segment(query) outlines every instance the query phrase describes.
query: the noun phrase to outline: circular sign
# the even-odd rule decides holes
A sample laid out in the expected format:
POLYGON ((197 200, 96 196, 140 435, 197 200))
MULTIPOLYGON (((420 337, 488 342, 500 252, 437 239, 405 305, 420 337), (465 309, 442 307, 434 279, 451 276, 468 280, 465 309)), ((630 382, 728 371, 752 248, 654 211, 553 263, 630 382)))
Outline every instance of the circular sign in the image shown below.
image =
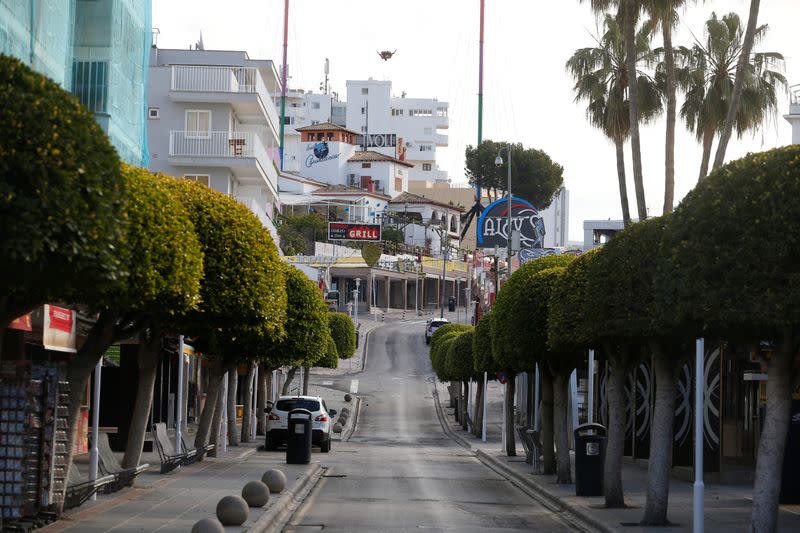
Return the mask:
MULTIPOLYGON (((507 248, 508 230, 508 215, 509 201, 507 197, 491 203, 481 214, 478 220, 478 227, 477 244, 479 248, 507 248)), ((511 202, 513 230, 520 232, 520 248, 542 248, 545 234, 544 220, 540 217, 538 210, 527 200, 513 197, 511 202)))
POLYGON ((313 150, 314 156, 320 159, 326 158, 329 153, 329 150, 327 142, 323 141, 314 144, 313 150))

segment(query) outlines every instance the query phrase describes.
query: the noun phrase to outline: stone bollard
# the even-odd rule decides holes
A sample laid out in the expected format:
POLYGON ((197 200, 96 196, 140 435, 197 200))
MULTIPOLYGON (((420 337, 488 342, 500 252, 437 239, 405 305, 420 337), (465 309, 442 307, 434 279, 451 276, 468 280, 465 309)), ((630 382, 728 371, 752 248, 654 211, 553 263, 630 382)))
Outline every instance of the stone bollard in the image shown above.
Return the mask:
POLYGON ((334 424, 332 429, 334 433, 338 434, 342 433, 343 427, 343 425, 339 422, 338 422, 334 424))
POLYGON ((214 518, 207 517, 209 518, 204 518, 195 523, 191 529, 191 533, 224 533, 225 529, 221 522, 214 518))
POLYGON ((276 494, 281 492, 285 489, 287 482, 286 475, 281 470, 275 469, 267 470, 262 477, 262 481, 269 489, 270 493, 276 494))
POLYGON ((352 401, 352 397, 351 394, 347 393, 344 395, 344 399, 347 403, 348 402, 352 401))
POLYGON ((341 410, 340 414, 347 416, 351 415, 350 414, 350 409, 346 407, 343 407, 341 410))
POLYGON ((242 488, 242 497, 247 503, 249 507, 262 507, 268 503, 270 495, 270 491, 266 484, 261 481, 250 481, 242 488))
POLYGON ((247 519, 249 512, 248 503, 241 496, 230 495, 222 498, 218 503, 216 509, 216 513, 217 517, 222 524, 226 526, 237 526, 243 524, 247 519))

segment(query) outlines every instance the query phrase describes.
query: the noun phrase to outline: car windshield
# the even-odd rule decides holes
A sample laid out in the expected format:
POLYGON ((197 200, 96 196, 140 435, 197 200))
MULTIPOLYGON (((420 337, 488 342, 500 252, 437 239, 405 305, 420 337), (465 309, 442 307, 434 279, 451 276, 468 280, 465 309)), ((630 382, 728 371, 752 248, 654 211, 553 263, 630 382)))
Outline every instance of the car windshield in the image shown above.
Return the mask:
POLYGON ((437 328, 444 325, 448 323, 447 321, 437 320, 433 321, 432 320, 431 327, 436 328, 437 328))
POLYGON ((285 411, 290 411, 296 409, 306 409, 313 412, 320 410, 320 404, 317 400, 298 398, 291 399, 287 399, 279 400, 276 405, 276 410, 285 411))

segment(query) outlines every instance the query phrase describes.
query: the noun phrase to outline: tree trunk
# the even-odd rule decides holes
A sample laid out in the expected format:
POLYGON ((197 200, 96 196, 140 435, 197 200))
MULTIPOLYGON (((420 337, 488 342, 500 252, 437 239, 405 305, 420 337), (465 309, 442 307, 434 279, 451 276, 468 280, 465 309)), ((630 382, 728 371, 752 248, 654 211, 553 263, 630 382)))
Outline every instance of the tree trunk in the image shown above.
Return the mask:
POLYGON ((719 139, 717 151, 715 156, 713 168, 717 168, 723 164, 727 147, 732 134, 734 124, 739 107, 743 88, 744 79, 749 75, 747 71, 754 42, 754 38, 757 27, 757 22, 760 5, 760 0, 751 0, 748 22, 737 66, 734 85, 724 127, 719 139))
POLYGON ((260 364, 259 367, 257 392, 256 415, 256 435, 265 435, 266 421, 267 416, 264 410, 266 408, 268 396, 268 391, 271 387, 272 373, 265 364, 260 364))
POLYGON ((700 181, 708 175, 708 167, 714 135, 713 128, 709 128, 704 131, 702 142, 703 151, 702 155, 700 172, 698 181, 700 181))
POLYGON ((509 374, 507 379, 504 403, 505 430, 506 440, 505 452, 507 456, 516 456, 515 430, 514 409, 515 386, 516 378, 515 374, 509 374))
POLYGON ((786 440, 790 422, 792 395, 792 370, 794 359, 794 345, 791 332, 785 332, 783 341, 780 347, 767 362, 767 372, 769 376, 766 393, 767 403, 764 423, 760 438, 755 473, 751 522, 751 531, 771 533, 777 531, 778 513, 778 505, 786 440))
POLYGON ((237 417, 236 400, 237 398, 238 380, 237 366, 229 370, 228 385, 227 409, 228 425, 227 430, 229 446, 238 446, 239 442, 239 436, 236 424, 237 417))
POLYGON ((194 444, 196 448, 200 449, 209 443, 209 436, 212 426, 212 420, 214 416, 218 393, 224 372, 223 367, 223 363, 219 358, 213 361, 210 371, 208 387, 206 391, 206 397, 203 409, 199 419, 194 444))
POLYGON ((554 448, 554 402, 553 377, 548 365, 540 364, 541 410, 540 421, 541 419, 541 439, 543 450, 543 473, 546 475, 552 475, 556 473, 556 460, 554 448))
POLYGON ((253 402, 255 371, 257 367, 255 362, 251 362, 244 386, 243 395, 243 417, 241 433, 241 442, 245 443, 250 441, 253 411, 253 402))
MULTIPOLYGON (((622 357, 613 357, 610 363, 609 376, 606 387, 607 394, 609 427, 608 426, 606 457, 604 472, 604 483, 605 503, 606 507, 613 508, 625 507, 621 470, 624 447, 626 414, 624 384, 628 374, 628 367, 624 362, 622 357)), ((606 351, 611 355, 610 349, 606 351)))
POLYGON ((624 225, 627 228, 631 222, 627 190, 626 176, 624 156, 624 144, 621 138, 614 141, 616 152, 617 169, 621 206, 624 225))
POLYGON ((479 378, 476 383, 476 396, 475 403, 473 407, 473 434, 477 437, 482 437, 483 411, 483 403, 484 387, 482 378, 479 378))
POLYGON ((625 0, 624 28, 626 52, 626 64, 628 76, 629 109, 630 125, 630 137, 633 166, 633 173, 639 221, 647 219, 647 212, 643 179, 640 139, 639 124, 638 80, 636 64, 637 56, 635 38, 635 30, 639 9, 639 2, 635 0, 625 0))
POLYGON ((225 385, 228 383, 229 374, 223 373, 218 383, 216 398, 210 410, 213 415, 211 419, 209 440, 211 444, 214 444, 214 448, 208 454, 213 457, 219 457, 221 442, 226 439, 227 427, 223 433, 222 423, 225 410, 225 402, 227 397, 225 385))
POLYGON ((304 370, 303 389, 303 395, 308 395, 308 391, 310 374, 310 366, 308 366, 303 369, 304 370))
POLYGON ((651 427, 647 493, 644 516, 641 522, 641 526, 666 526, 670 523, 667 518, 669 490, 669 480, 672 458, 673 424, 675 413, 675 405, 677 358, 671 353, 667 353, 660 343, 652 342, 655 380, 655 400, 653 420, 651 427))
POLYGON ((568 484, 572 483, 571 474, 571 462, 569 449, 567 411, 567 386, 568 382, 567 375, 562 371, 553 371, 554 423, 554 435, 556 447, 557 466, 556 471, 558 484, 568 484))
POLYGON ((665 150, 665 180, 663 213, 669 213, 673 211, 674 197, 674 162, 676 115, 676 90, 674 54, 672 42, 672 21, 669 13, 666 20, 662 20, 662 29, 664 49, 664 57, 666 89, 666 127, 665 150))
POLYGON ((138 380, 137 393, 131 418, 126 448, 122 464, 123 468, 133 468, 139 466, 146 432, 153 400, 153 392, 161 342, 161 333, 152 329, 147 336, 144 332, 140 337, 140 342, 138 352, 139 375, 138 380))
POLYGON ((465 432, 469 430, 468 423, 469 418, 468 413, 468 405, 469 385, 469 381, 465 380, 462 383, 462 387, 463 391, 461 397, 462 395, 462 428, 465 432))
POLYGON ((287 372, 285 381, 282 388, 281 395, 287 395, 289 392, 290 386, 294 378, 295 374, 297 370, 297 367, 293 367, 287 372))

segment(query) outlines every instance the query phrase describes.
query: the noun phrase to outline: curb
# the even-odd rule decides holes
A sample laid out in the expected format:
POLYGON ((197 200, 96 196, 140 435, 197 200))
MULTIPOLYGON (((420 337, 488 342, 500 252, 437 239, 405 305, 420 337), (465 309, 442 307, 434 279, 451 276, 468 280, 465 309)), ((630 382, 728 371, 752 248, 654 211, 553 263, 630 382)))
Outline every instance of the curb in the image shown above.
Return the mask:
POLYGON ((361 367, 358 373, 363 373, 365 369, 368 357, 369 338, 373 331, 380 328, 386 324, 379 324, 371 329, 365 334, 364 341, 363 357, 361 363, 361 367))
POLYGON ((480 462, 506 479, 549 510, 557 513, 568 523, 583 531, 599 531, 605 533, 615 533, 616 530, 587 513, 583 509, 566 503, 557 496, 552 494, 536 481, 523 475, 504 464, 499 460, 478 448, 474 448, 468 441, 453 431, 440 404, 438 390, 434 382, 433 394, 436 412, 445 433, 459 445, 472 451, 480 462))
POLYGON ((355 396, 354 398, 356 405, 354 411, 354 415, 347 428, 345 432, 343 432, 340 438, 340 442, 346 442, 350 439, 356 428, 360 413, 362 401, 361 397, 355 396))
POLYGON ((295 484, 288 491, 284 492, 275 504, 271 505, 268 510, 246 531, 256 533, 271 533, 281 531, 299 506, 300 506, 321 477, 324 469, 319 462, 313 464, 295 484))

